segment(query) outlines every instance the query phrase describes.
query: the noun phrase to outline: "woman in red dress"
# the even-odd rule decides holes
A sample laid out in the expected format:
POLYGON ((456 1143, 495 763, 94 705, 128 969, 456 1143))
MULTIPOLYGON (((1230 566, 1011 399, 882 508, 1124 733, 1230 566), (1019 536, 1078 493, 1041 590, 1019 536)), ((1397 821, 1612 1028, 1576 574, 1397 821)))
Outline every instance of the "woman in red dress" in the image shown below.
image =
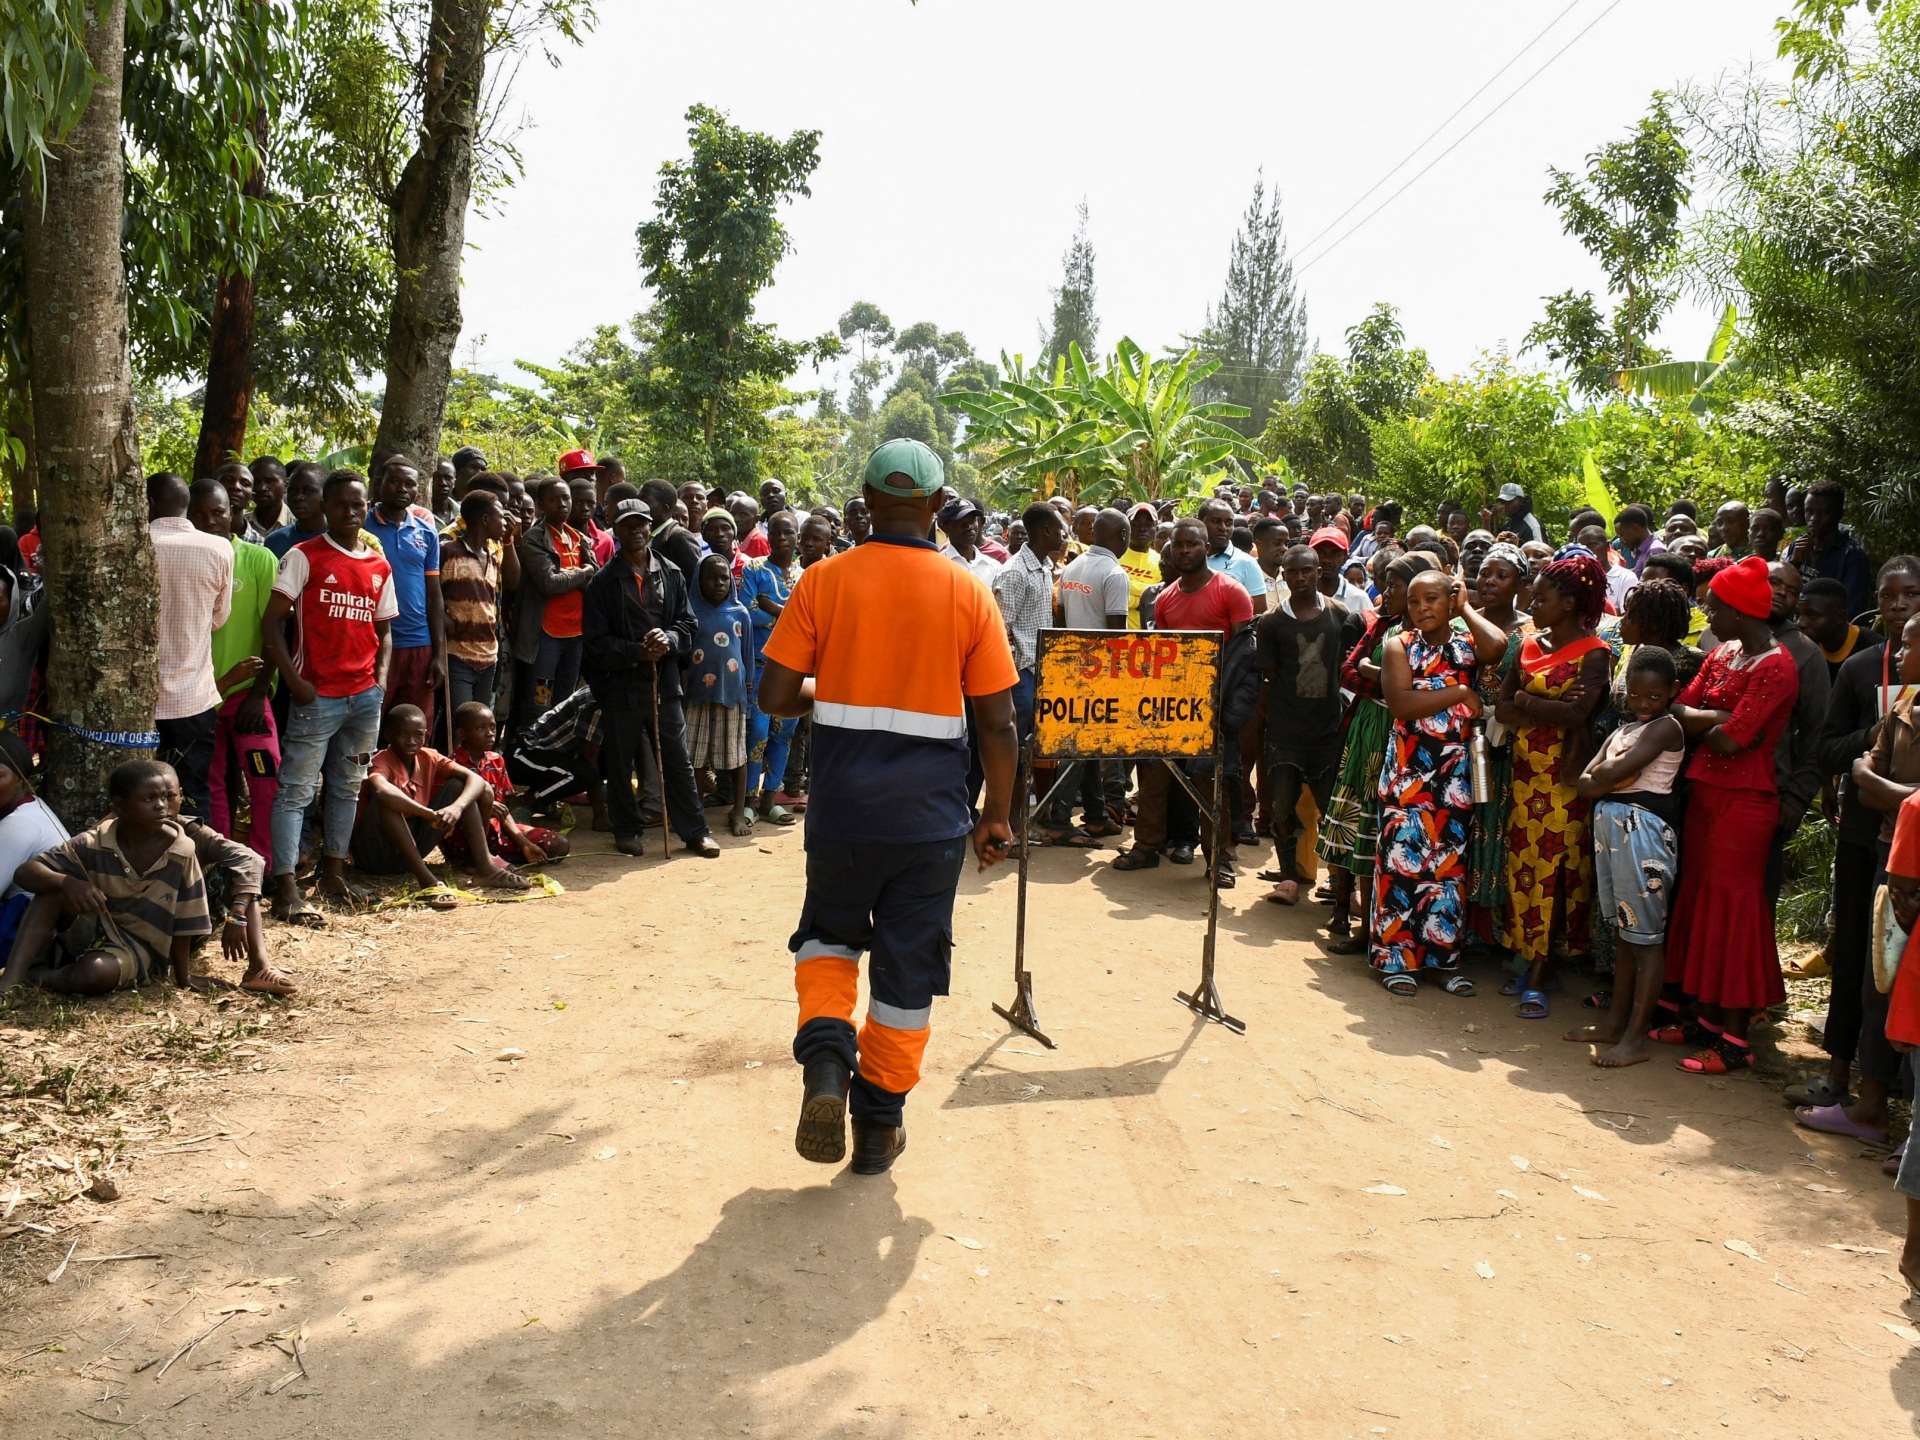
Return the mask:
POLYGON ((1679 1064, 1691 1073, 1724 1074, 1752 1066, 1747 1036, 1751 1014, 1785 998, 1771 915, 1764 888, 1767 851, 1779 817, 1774 752, 1798 697, 1798 673, 1791 655, 1774 641, 1768 620, 1772 599, 1766 560, 1749 556, 1713 577, 1705 606, 1710 628, 1721 641, 1674 707, 1690 737, 1702 737, 1686 772, 1691 784, 1685 822, 1680 877, 1668 932, 1666 978, 1696 1002, 1696 1019, 1663 1025, 1652 1034, 1664 1043, 1701 1043, 1705 1047, 1679 1064))

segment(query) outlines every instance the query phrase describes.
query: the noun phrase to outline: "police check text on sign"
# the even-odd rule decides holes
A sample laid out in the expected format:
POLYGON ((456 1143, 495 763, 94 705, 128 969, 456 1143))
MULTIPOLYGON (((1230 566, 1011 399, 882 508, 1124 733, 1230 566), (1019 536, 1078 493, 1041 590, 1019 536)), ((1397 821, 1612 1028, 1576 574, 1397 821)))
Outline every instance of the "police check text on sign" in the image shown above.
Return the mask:
POLYGON ((1035 680, 1035 755, 1039 758, 1112 757, 1193 757, 1211 754, 1215 747, 1215 701, 1222 637, 1213 631, 1047 630, 1039 632, 1035 680))

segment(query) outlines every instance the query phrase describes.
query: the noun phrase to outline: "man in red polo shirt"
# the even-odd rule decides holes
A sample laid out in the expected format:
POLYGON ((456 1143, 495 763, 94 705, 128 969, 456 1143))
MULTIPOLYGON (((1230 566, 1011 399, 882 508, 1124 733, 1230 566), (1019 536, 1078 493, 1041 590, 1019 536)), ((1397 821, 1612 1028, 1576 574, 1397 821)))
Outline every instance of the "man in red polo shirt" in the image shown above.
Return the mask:
MULTIPOLYGON (((1177 579, 1160 590, 1154 605, 1154 625, 1157 630, 1212 630, 1229 638, 1253 621, 1253 604, 1245 588, 1225 573, 1208 568, 1208 532, 1204 522, 1192 517, 1177 520, 1169 545, 1169 567, 1177 579)), ((1139 774, 1138 810, 1132 847, 1115 858, 1111 868, 1127 871, 1156 867, 1167 841, 1168 823, 1167 809, 1172 776, 1163 763, 1142 764, 1139 774)), ((1235 882, 1231 855, 1213 856, 1211 848, 1213 827, 1202 822, 1201 831, 1209 862, 1217 864, 1220 888, 1231 888, 1235 882)), ((1190 776, 1203 797, 1212 797, 1215 776, 1209 772, 1190 776)))
POLYGON ((262 650, 282 675, 291 703, 282 749, 280 785, 273 812, 274 918, 310 926, 324 923, 319 911, 300 898, 295 877, 302 822, 324 771, 323 852, 316 892, 341 898, 351 894, 344 873, 361 789, 377 742, 391 647, 389 627, 398 610, 389 563, 360 539, 368 508, 366 481, 354 471, 336 469, 323 484, 324 534, 292 546, 284 556, 262 624, 262 650), (297 648, 289 652, 285 622, 290 614, 296 621, 297 648))
POLYGON ((813 783, 806 821, 807 887, 799 924, 790 940, 800 1009, 793 1055, 804 1068, 804 1095, 795 1148, 807 1160, 835 1164, 846 1154, 846 1115, 851 1107, 855 1174, 884 1173, 905 1146, 904 1101, 919 1077, 934 996, 948 993, 953 903, 970 835, 981 870, 1003 858, 1013 843, 1008 816, 1018 759, 1012 693, 1018 679, 1000 612, 989 590, 925 538, 941 502, 943 474, 939 458, 921 442, 897 438, 874 451, 862 476, 873 529, 867 543, 801 572, 765 649, 758 703, 772 717, 812 716, 813 783), (970 810, 966 709, 970 700, 986 785, 980 815, 970 810), (870 1007, 857 1033, 852 1022, 862 955, 869 950, 870 1007))

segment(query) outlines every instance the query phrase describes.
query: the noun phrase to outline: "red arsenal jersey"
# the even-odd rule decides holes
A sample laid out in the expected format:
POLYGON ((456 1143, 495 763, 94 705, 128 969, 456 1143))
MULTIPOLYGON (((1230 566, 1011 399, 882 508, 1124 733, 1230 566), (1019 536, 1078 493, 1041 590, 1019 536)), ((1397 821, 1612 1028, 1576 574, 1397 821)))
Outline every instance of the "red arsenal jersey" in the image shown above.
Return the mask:
POLYGON ((393 619, 398 611, 389 563, 370 547, 348 552, 324 534, 292 547, 281 562, 274 590, 293 601, 297 630, 294 658, 299 673, 324 697, 342 697, 362 692, 374 685, 378 646, 376 621, 393 619))

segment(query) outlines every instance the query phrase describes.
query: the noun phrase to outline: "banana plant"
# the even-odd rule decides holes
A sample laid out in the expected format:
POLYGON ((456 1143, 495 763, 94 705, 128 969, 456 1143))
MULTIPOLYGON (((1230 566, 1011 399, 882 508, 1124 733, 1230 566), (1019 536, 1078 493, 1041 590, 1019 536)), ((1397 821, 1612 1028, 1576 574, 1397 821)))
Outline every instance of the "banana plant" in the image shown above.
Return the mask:
POLYGON ((1032 495, 1066 494, 1075 504, 1188 497, 1205 489, 1234 457, 1259 463, 1256 448, 1224 421, 1248 415, 1247 408, 1224 402, 1196 403, 1195 390, 1217 366, 1190 351, 1171 361, 1158 361, 1124 337, 1102 366, 1091 366, 1075 344, 1056 362, 1052 377, 1025 368, 1020 357, 1002 357, 1005 379, 993 393, 951 392, 937 398, 968 416, 967 446, 977 457, 997 503, 1012 504, 1032 495))
POLYGON ((1615 382, 1626 393, 1669 399, 1685 399, 1694 413, 1701 414, 1726 402, 1728 383, 1743 374, 1744 366, 1733 350, 1738 318, 1734 305, 1726 305, 1705 358, 1697 361, 1670 361, 1616 371, 1615 382))

